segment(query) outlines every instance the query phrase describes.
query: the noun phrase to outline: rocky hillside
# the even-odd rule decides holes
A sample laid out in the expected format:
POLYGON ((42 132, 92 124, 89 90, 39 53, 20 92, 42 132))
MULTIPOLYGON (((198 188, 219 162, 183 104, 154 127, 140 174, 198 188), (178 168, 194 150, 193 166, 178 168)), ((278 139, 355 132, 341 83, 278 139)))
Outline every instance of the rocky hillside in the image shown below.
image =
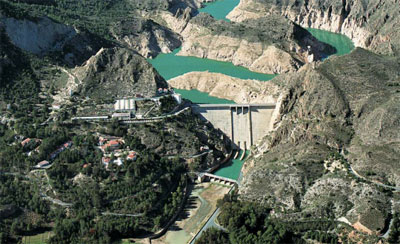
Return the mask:
POLYGON ((104 98, 130 96, 136 94, 140 94, 146 97, 153 97, 159 87, 164 88, 168 86, 164 79, 158 73, 142 56, 128 49, 122 48, 109 48, 107 49, 101 49, 97 54, 92 57, 81 67, 76 68, 73 72, 76 76, 81 85, 78 92, 83 96, 88 96, 94 98, 104 98))
POLYGON ((23 50, 40 56, 48 55, 60 60, 70 66, 80 65, 99 50, 101 46, 105 42, 89 33, 83 32, 70 26, 58 23, 46 17, 34 18, 28 16, 20 19, 13 17, 8 17, 5 15, 0 13, 0 23, 4 28, 7 36, 14 45, 23 50))
POLYGON ((279 95, 278 96, 279 86, 270 82, 265 82, 254 80, 245 80, 218 73, 204 72, 192 72, 176 77, 167 82, 174 88, 190 90, 195 89, 209 94, 209 95, 234 101, 237 103, 276 103, 279 95))
POLYGON ((156 56, 160 53, 168 53, 177 48, 181 45, 180 37, 169 29, 156 23, 152 20, 137 18, 135 18, 114 23, 110 30, 115 39, 122 44, 135 50, 143 56, 147 58, 152 58, 156 56))
POLYGON ((274 131, 260 143, 258 150, 245 167, 245 176, 240 190, 242 198, 262 202, 271 206, 275 206, 276 216, 283 218, 334 218, 349 222, 359 229, 366 228, 374 233, 383 230, 385 221, 390 211, 390 195, 386 195, 373 181, 400 187, 400 172, 398 166, 400 139, 398 131, 400 124, 400 84, 399 63, 394 59, 385 58, 362 49, 358 48, 350 54, 342 57, 333 57, 317 65, 306 65, 298 73, 279 76, 272 81, 281 86, 281 105, 279 109, 281 116, 277 121, 274 131), (355 170, 351 174, 348 164, 355 170), (366 181, 353 174, 364 176, 366 181), (283 214, 283 210, 290 211, 283 214))
POLYGON ((161 13, 161 16, 171 29, 182 35, 184 41, 181 50, 177 55, 183 55, 194 56, 230 62, 234 64, 246 67, 253 71, 265 73, 284 73, 296 70, 304 64, 315 60, 319 60, 322 54, 333 53, 333 48, 316 40, 312 35, 302 28, 292 22, 285 19, 278 15, 268 16, 262 19, 252 20, 241 23, 231 23, 216 20, 209 15, 202 13, 192 18, 191 10, 187 9, 184 12, 178 13, 174 16, 168 12, 161 13))
POLYGON ((278 14, 282 15, 304 27, 309 27, 323 29, 330 31, 344 34, 352 39, 356 46, 367 48, 376 52, 384 54, 396 55, 400 54, 399 14, 400 6, 398 1, 364 0, 335 0, 329 1, 317 0, 313 1, 299 0, 280 1, 268 0, 241 0, 240 4, 228 17, 232 20, 237 21, 241 21, 245 19, 264 17, 265 15, 278 14))

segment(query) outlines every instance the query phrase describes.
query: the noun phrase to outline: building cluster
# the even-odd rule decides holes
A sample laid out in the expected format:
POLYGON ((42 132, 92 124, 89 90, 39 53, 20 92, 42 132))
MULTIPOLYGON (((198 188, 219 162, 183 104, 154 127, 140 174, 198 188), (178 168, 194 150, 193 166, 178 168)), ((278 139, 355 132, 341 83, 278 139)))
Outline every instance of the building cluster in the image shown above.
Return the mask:
POLYGON ((72 147, 73 144, 72 141, 69 141, 59 146, 55 151, 50 154, 50 161, 46 160, 44 160, 38 163, 35 167, 36 168, 41 169, 49 167, 51 165, 51 161, 52 161, 62 152, 72 147))
POLYGON ((166 96, 171 96, 175 99, 178 104, 181 104, 182 98, 180 94, 174 93, 173 89, 164 89, 160 88, 158 92, 159 96, 150 98, 134 97, 117 99, 114 104, 112 109, 110 115, 83 116, 77 117, 73 117, 72 120, 107 120, 111 118, 116 118, 119 120, 128 120, 136 118, 139 119, 143 118, 143 111, 141 112, 139 111, 138 106, 140 107, 140 103, 147 101, 153 101, 157 106, 161 106, 160 99, 166 96))
POLYGON ((69 141, 65 143, 58 147, 54 152, 50 154, 50 159, 53 160, 59 155, 57 154, 59 154, 67 149, 68 149, 73 146, 71 145, 73 144, 72 141, 69 141))
POLYGON ((125 160, 131 160, 133 161, 137 159, 137 153, 134 151, 124 148, 124 144, 125 144, 124 140, 122 138, 112 137, 99 137, 99 142, 98 142, 100 150, 103 152, 102 163, 107 169, 111 164, 114 164, 118 166, 122 166, 123 165, 125 160))
POLYGON ((21 146, 25 149, 26 148, 32 149, 33 147, 34 149, 28 152, 27 155, 30 156, 35 152, 37 153, 39 152, 39 148, 42 141, 41 139, 33 138, 26 138, 21 142, 21 146))

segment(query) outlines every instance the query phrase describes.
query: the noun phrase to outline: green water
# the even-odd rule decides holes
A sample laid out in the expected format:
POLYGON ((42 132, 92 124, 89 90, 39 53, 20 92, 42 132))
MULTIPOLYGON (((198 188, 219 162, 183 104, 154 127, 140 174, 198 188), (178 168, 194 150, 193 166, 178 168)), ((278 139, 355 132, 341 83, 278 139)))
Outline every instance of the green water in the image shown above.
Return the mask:
POLYGON ((344 35, 318 29, 308 28, 307 30, 316 38, 320 41, 327 43, 333 46, 337 49, 337 53, 334 55, 344 55, 349 53, 354 49, 354 45, 351 39, 344 35))
POLYGON ((183 98, 191 100, 194 103, 198 103, 217 104, 234 104, 235 102, 230 100, 224 99, 219 98, 211 96, 207 93, 198 91, 199 90, 188 90, 178 89, 174 89, 176 93, 177 93, 181 94, 183 98))
POLYGON ((229 62, 223 62, 219 61, 188 56, 176 56, 180 49, 175 49, 172 53, 164 54, 160 54, 154 59, 147 59, 153 66, 161 75, 164 79, 168 80, 175 77, 182 75, 189 72, 196 71, 207 71, 215 73, 220 73, 234 77, 245 79, 253 79, 260 80, 264 81, 271 80, 275 75, 253 72, 244 67, 236 66, 229 62))
POLYGON ((225 17, 239 4, 240 0, 217 0, 219 1, 209 3, 205 3, 205 7, 199 10, 199 12, 203 12, 208 13, 214 17, 215 19, 224 20, 229 22, 231 21, 225 17))
POLYGON ((215 172, 213 174, 224 177, 236 180, 238 179, 244 162, 248 156, 250 152, 249 150, 245 151, 241 150, 239 155, 237 158, 230 161, 222 166, 215 172), (246 154, 243 160, 240 160, 241 157, 243 153, 247 153, 246 154))
MULTIPOLYGON (((253 79, 263 81, 269 81, 277 75, 253 72, 244 67, 236 66, 229 62, 224 62, 213 60, 187 56, 179 56, 175 55, 181 50, 179 48, 168 54, 160 54, 154 59, 148 59, 148 60, 164 79, 168 80, 186 73, 196 71, 207 71, 215 73, 221 73, 230 76, 242 79, 253 79)), ((204 8, 200 9, 199 12, 205 12, 210 14, 217 19, 222 19, 227 21, 226 16, 239 4, 240 0, 220 0, 210 3, 206 3, 204 8)), ((176 92, 181 94, 183 98, 188 99, 195 103, 234 103, 233 101, 210 96, 206 93, 201 92, 197 90, 182 90, 176 89, 176 92)))
MULTIPOLYGON (((182 56, 175 55, 181 50, 179 48, 168 54, 160 54, 154 59, 147 59, 161 75, 164 79, 168 80, 186 73, 196 71, 207 71, 215 73, 221 73, 230 76, 242 79, 253 79, 263 81, 268 81, 275 77, 276 75, 253 72, 243 67, 233 65, 232 63, 194 57, 182 56)), ((334 46, 337 50, 336 55, 343 55, 349 53, 355 47, 349 38, 343 35, 321 30, 309 28, 310 33, 319 40, 334 46)), ((199 12, 206 12, 212 15, 215 18, 230 21, 226 19, 227 14, 235 8, 238 5, 240 0, 219 0, 214 2, 205 4, 205 7, 199 10, 199 12)), ((190 100, 195 103, 235 103, 232 101, 211 96, 206 93, 195 90, 175 90, 182 95, 182 97, 190 100)))

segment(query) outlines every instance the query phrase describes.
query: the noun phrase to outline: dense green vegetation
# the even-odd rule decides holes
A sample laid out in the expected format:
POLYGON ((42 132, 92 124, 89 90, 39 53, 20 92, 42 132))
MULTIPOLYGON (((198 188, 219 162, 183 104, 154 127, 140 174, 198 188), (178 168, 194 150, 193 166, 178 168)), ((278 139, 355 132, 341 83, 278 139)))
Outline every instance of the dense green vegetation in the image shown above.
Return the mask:
POLYGON ((283 224, 270 218, 269 217, 269 209, 253 203, 238 201, 236 195, 227 196, 218 204, 221 208, 221 213, 218 217, 218 221, 222 226, 226 227, 229 232, 229 238, 231 243, 292 243, 297 240, 296 236, 283 224))
POLYGON ((393 222, 391 227, 389 236, 388 241, 390 243, 399 243, 400 241, 400 217, 399 213, 395 213, 393 217, 393 222))
POLYGON ((203 232, 201 236, 196 240, 196 244, 206 244, 213 243, 224 244, 228 244, 230 243, 229 239, 229 235, 225 231, 212 227, 203 232))
MULTIPOLYGON (((53 122, 48 125, 39 126, 33 131, 26 130, 24 134, 16 134, 11 125, 0 125, 0 216, 0 236, 3 243, 16 242, 26 235, 34 235, 51 230, 50 243, 80 243, 83 239, 85 243, 108 243, 116 239, 151 234, 163 227, 177 211, 184 198, 186 183, 187 166, 177 153, 173 158, 170 153, 180 149, 188 155, 196 153, 202 142, 197 140, 198 127, 205 128, 203 123, 189 114, 182 114, 177 118, 169 118, 163 123, 140 125, 124 125, 116 121, 109 123, 69 123, 53 122), (122 156, 124 165, 110 164, 107 169, 102 163, 103 152, 98 148, 99 135, 110 137, 120 137, 123 141, 121 148, 127 152, 134 150, 137 154, 137 160, 125 160, 126 154, 122 156), (73 146, 61 152, 54 158, 49 156, 67 141, 71 141, 73 146), (34 169, 35 164, 43 160, 49 160, 52 165, 47 169, 34 169), (31 141, 24 146, 20 144, 25 137, 32 137, 31 141), (55 198, 59 203, 52 202, 55 198), (12 206, 13 211, 7 209, 12 206)), ((172 98, 167 100, 167 107, 172 107, 175 103, 172 98)), ((112 161, 118 157, 112 151, 108 151, 112 161)), ((210 144, 210 148, 216 149, 210 144)))
POLYGON ((115 130, 116 124, 109 124, 104 131, 112 132, 121 130, 126 132, 124 138, 126 145, 137 152, 139 156, 136 161, 125 161, 123 166, 112 165, 107 171, 101 163, 102 154, 97 147, 98 138, 91 133, 75 134, 81 130, 80 125, 70 128, 66 127, 56 128, 45 127, 38 130, 32 136, 42 139, 38 153, 34 153, 30 157, 26 155, 27 148, 23 147, 19 143, 9 144, 16 141, 14 134, 8 130, 5 126, 1 126, 0 151, 1 156, 0 167, 0 215, 2 206, 12 206, 17 211, 8 215, 0 220, 0 243, 7 243, 16 241, 23 235, 40 232, 48 227, 50 223, 54 223, 53 234, 49 243, 77 243, 81 241, 106 243, 116 238, 129 237, 139 234, 150 233, 159 229, 175 214, 183 198, 184 190, 186 186, 185 167, 181 160, 163 158, 141 144, 139 139, 133 135, 126 134, 127 129, 119 125, 120 130, 115 130), (67 140, 72 140, 73 146, 68 150, 63 151, 52 161, 53 165, 50 169, 31 171, 34 164, 41 160, 50 160, 49 155, 67 140), (67 213, 62 206, 55 205, 42 198, 44 194, 67 203, 74 204, 67 213), (138 214, 138 217, 124 216, 124 214, 138 214), (103 213, 123 214, 121 216, 109 215, 103 213), (27 219, 25 215, 35 216, 27 219))
POLYGON ((0 39, 2 40, 0 43, 0 65, 2 65, 2 57, 5 57, 5 64, 3 67, 3 72, 1 73, 0 86, 0 110, 6 114, 12 114, 15 118, 19 119, 19 124, 15 126, 17 130, 27 132, 26 130, 33 131, 33 128, 27 128, 33 124, 37 124, 44 120, 48 113, 47 109, 36 105, 47 101, 39 97, 40 88, 39 79, 35 72, 36 68, 41 65, 39 59, 31 55, 24 53, 10 43, 5 33, 0 28, 0 39), (8 60, 8 56, 13 59, 8 60))
POLYGON ((336 229, 336 223, 332 220, 320 220, 301 222, 302 221, 292 222, 284 222, 281 220, 272 218, 269 213, 272 210, 259 204, 241 201, 237 199, 237 193, 226 195, 223 199, 218 202, 218 206, 222 209, 218 219, 219 223, 228 231, 213 229, 206 230, 201 237, 196 242, 196 244, 217 243, 295 243, 305 243, 307 239, 314 240, 324 243, 338 243, 338 237, 329 231, 336 229))

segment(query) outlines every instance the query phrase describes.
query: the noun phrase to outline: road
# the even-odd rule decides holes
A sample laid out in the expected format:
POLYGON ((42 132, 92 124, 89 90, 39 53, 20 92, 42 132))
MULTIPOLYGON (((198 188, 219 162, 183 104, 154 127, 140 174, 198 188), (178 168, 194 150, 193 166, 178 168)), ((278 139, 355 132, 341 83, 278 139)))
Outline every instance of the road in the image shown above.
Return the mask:
POLYGON ((107 215, 110 216, 114 216, 129 217, 137 217, 144 216, 144 213, 136 214, 122 214, 116 213, 106 212, 102 212, 102 215, 107 216, 107 215))
POLYGON ((379 186, 386 188, 392 189, 392 190, 396 191, 400 191, 400 187, 397 187, 384 184, 373 181, 370 180, 365 177, 364 177, 359 174, 353 169, 351 165, 349 167, 349 172, 358 178, 362 179, 363 180, 376 185, 379 186))

